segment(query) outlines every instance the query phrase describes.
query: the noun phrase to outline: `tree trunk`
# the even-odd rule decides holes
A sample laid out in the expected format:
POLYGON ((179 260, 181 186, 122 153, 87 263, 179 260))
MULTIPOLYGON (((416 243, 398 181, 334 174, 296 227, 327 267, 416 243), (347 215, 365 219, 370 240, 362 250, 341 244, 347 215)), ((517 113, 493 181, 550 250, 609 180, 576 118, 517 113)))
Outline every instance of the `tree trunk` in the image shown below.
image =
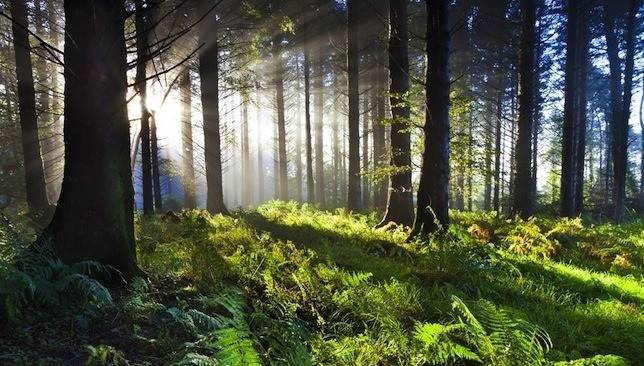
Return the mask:
POLYGON ((624 77, 624 85, 621 84, 621 65, 619 55, 619 45, 615 28, 615 22, 616 14, 615 3, 605 0, 604 5, 604 11, 605 33, 610 74, 610 92, 611 118, 613 181, 614 219, 618 223, 623 220, 625 208, 625 193, 627 162, 628 130, 628 123, 630 115, 630 106, 632 94, 632 82, 634 63, 636 28, 635 30, 636 14, 639 7, 640 0, 630 0, 625 32, 626 46, 624 77))
POLYGON ((534 63, 535 29, 536 7, 535 0, 521 0, 521 34, 519 64, 520 82, 518 137, 516 143, 516 172, 513 201, 513 215, 526 219, 533 215, 534 208, 534 201, 531 189, 532 165, 531 156, 532 152, 531 145, 534 117, 534 63))
POLYGON ((644 115, 643 111, 644 107, 644 76, 642 79, 642 91, 640 101, 639 117, 640 131, 641 136, 640 137, 640 183, 639 191, 640 195, 640 204, 642 204, 642 208, 644 208, 644 115))
POLYGON ((316 197, 318 204, 322 207, 326 206, 325 193, 324 172, 323 127, 324 105, 324 84, 323 80, 324 76, 322 50, 318 47, 314 62, 313 93, 315 108, 315 155, 316 197))
MULTIPOLYGON (((58 174, 63 170, 62 162, 64 158, 63 123, 61 115, 61 108, 59 92, 59 88, 60 84, 59 79, 59 67, 55 64, 50 64, 50 86, 52 91, 51 102, 53 141, 54 152, 52 154, 51 168, 54 173, 53 181, 49 182, 50 185, 47 190, 51 202, 57 202, 60 192, 62 180, 62 174, 58 174)), ((59 33, 56 7, 57 9, 57 1, 51 0, 47 0, 47 13, 50 30, 49 31, 50 43, 55 47, 59 47, 59 33)))
POLYGON ((281 35, 277 35, 273 40, 274 74, 274 81, 276 90, 278 143, 279 177, 279 199, 286 201, 288 198, 288 181, 286 141, 285 113, 284 104, 284 68, 280 44, 281 40, 281 35))
POLYGON ((207 193, 207 201, 206 206, 209 212, 214 213, 229 214, 225 206, 223 196, 220 127, 219 104, 219 67, 218 60, 219 52, 217 36, 215 15, 210 14, 201 26, 199 34, 199 43, 204 45, 199 52, 199 72, 201 80, 201 94, 204 135, 204 147, 207 193))
MULTIPOLYGON (((385 108, 384 97, 385 99, 383 76, 386 71, 383 65, 382 54, 381 50, 378 50, 377 65, 376 85, 372 93, 372 100, 375 105, 375 113, 372 119, 373 152, 374 158, 374 164, 376 169, 383 169, 388 165, 385 159, 386 151, 385 137, 386 133, 386 129, 384 124, 385 114, 385 108)), ((374 191, 374 207, 378 210, 385 210, 387 202, 388 180, 382 179, 375 184, 374 191)))
MULTIPOLYGON (((369 164, 369 111, 369 107, 368 94, 364 91, 363 103, 362 126, 362 170, 363 174, 368 173, 370 169, 369 164)), ((364 211, 370 207, 370 192, 369 185, 370 181, 367 177, 362 180, 362 204, 364 211)))
POLYGON ((194 159, 192 123, 192 83, 189 69, 186 69, 181 76, 179 82, 181 109, 182 150, 184 193, 184 207, 188 209, 196 209, 196 191, 195 182, 194 159))
POLYGON ((241 186, 242 190, 241 203, 242 207, 246 208, 250 205, 252 184, 250 166, 249 130, 249 121, 248 114, 249 96, 247 91, 242 91, 242 104, 241 149, 241 165, 242 171, 241 186))
POLYGON ((312 130, 311 125, 310 102, 311 97, 310 88, 310 52, 307 45, 304 51, 304 67, 305 89, 305 119, 306 141, 306 163, 307 185, 307 200, 310 204, 315 202, 315 195, 313 175, 312 143, 312 130))
POLYGON ((587 5, 580 2, 568 2, 568 24, 567 35, 564 116, 562 147, 561 205, 561 215, 565 217, 577 216, 583 210, 583 183, 585 148, 586 114, 586 69, 588 50, 588 43, 587 36, 588 32, 586 11, 587 5))
POLYGON ((152 177, 153 181, 154 193, 155 208, 156 212, 162 212, 163 208, 162 194, 161 190, 160 179, 160 172, 159 153, 157 133, 156 123, 155 116, 151 114, 150 119, 151 130, 150 128, 152 168, 152 177))
POLYGON ((360 135, 359 76, 359 68, 358 41, 359 29, 358 25, 359 21, 359 5, 357 0, 347 0, 347 58, 348 80, 348 121, 349 157, 347 207, 349 211, 361 211, 361 188, 360 165, 360 135))
POLYGON ((499 76, 499 83, 498 85, 499 89, 497 94, 496 107, 496 111, 495 144, 494 171, 494 180, 493 203, 493 210, 500 213, 500 199, 502 182, 501 181, 501 165, 502 143, 501 145, 502 137, 503 102, 504 87, 501 76, 499 76))
POLYGON ((136 13, 135 16, 137 60, 135 81, 136 89, 140 99, 140 107, 141 113, 140 117, 141 131, 142 184, 143 202, 143 208, 144 214, 149 215, 154 212, 152 171, 150 128, 150 113, 146 105, 147 92, 146 71, 147 65, 148 43, 148 35, 146 11, 143 6, 143 0, 135 0, 136 13))
POLYGON ((426 111, 424 131, 425 142, 417 202, 416 220, 411 235, 427 234, 441 230, 446 230, 449 224, 448 208, 449 202, 449 102, 450 84, 448 64, 450 35, 448 21, 448 14, 449 0, 427 0, 426 5, 428 18, 426 40, 427 44, 426 95, 426 111))
POLYGON ((261 112, 261 96, 260 91, 261 90, 257 89, 256 94, 257 99, 256 103, 256 107, 257 137, 257 156, 258 188, 258 204, 261 204, 264 200, 264 189, 265 191, 264 182, 265 170, 264 168, 262 142, 262 132, 263 130, 261 124, 262 117, 261 112))
POLYGON ((295 121, 296 125, 295 129, 296 135, 295 154, 296 176, 296 198, 298 202, 303 202, 303 191, 302 187, 303 183, 303 177, 302 148, 302 140, 301 101, 300 64, 299 55, 297 58, 297 88, 296 92, 297 96, 296 106, 296 116, 295 121))
POLYGON ((21 134, 21 139, 24 158, 24 166, 27 203, 31 212, 38 215, 47 209, 49 205, 47 197, 45 177, 38 134, 38 129, 35 98, 34 82, 28 34, 26 30, 28 25, 26 4, 24 0, 11 0, 11 11, 13 19, 12 25, 17 81, 17 88, 21 134))
POLYGON ((401 225, 411 226, 414 220, 412 188, 411 155, 411 140, 408 126, 410 119, 410 107, 406 98, 410 87, 408 54, 407 5, 405 0, 389 0, 390 16, 389 59, 390 81, 389 95, 392 114, 392 121, 390 134, 391 154, 390 164, 397 171, 390 176, 386 211, 383 219, 379 225, 384 225, 390 222, 394 222, 401 225))
POLYGON ((137 274, 133 216, 134 205, 129 152, 130 141, 126 99, 127 90, 126 65, 126 47, 124 34, 125 6, 124 1, 108 0, 97 0, 90 2, 81 2, 68 0, 64 2, 66 23, 65 32, 67 39, 64 51, 65 65, 65 112, 64 137, 66 154, 61 194, 55 214, 49 229, 53 236, 56 253, 64 262, 71 263, 87 260, 93 260, 116 267, 127 280, 137 274))

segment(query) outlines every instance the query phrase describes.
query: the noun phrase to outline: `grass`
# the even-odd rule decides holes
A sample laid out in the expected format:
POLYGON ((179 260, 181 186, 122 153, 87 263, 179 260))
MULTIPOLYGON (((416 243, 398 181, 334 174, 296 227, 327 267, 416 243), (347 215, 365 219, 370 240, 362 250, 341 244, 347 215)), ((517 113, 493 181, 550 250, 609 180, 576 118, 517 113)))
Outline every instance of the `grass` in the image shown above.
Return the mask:
POLYGON ((373 229, 377 219, 374 215, 351 215, 342 210, 328 212, 295 203, 271 202, 251 211, 240 211, 229 217, 211 215, 198 211, 181 212, 177 217, 137 218, 138 261, 151 278, 149 282, 137 281, 127 291, 117 290, 111 304, 88 302, 64 304, 54 309, 32 306, 23 316, 6 323, 7 337, 0 337, 0 364, 29 364, 47 354, 40 364, 145 365, 174 364, 197 365, 221 364, 234 365, 369 365, 478 364, 523 365, 573 361, 578 365, 644 365, 644 220, 622 225, 583 225, 580 220, 538 218, 527 222, 506 220, 489 213, 454 213, 450 233, 420 241, 406 242, 406 231, 400 228, 387 231, 373 229))

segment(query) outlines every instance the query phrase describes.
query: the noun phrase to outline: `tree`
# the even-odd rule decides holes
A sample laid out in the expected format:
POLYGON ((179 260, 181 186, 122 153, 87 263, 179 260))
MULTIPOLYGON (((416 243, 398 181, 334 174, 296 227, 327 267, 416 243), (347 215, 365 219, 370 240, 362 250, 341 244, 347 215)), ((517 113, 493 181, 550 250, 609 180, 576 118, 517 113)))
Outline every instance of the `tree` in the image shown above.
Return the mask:
POLYGON ((27 205, 33 214, 40 214, 49 207, 47 195, 44 171, 39 139, 35 97, 34 80, 30 53, 31 49, 27 32, 28 26, 26 2, 22 0, 11 1, 11 12, 13 17, 12 28, 15 57, 15 62, 17 81, 17 90, 23 154, 27 205))
POLYGON ((426 105, 425 124, 423 130, 425 139, 423 152, 421 173, 417 198, 417 212, 411 235, 427 234, 441 230, 446 230, 449 224, 448 206, 449 202, 449 128, 449 102, 450 84, 448 64, 450 35, 448 21, 448 12, 449 0, 426 0, 427 18, 426 47, 427 57, 426 80, 426 105))
POLYGON ((179 84, 181 108, 182 153, 183 167, 184 197, 184 207, 190 209, 196 208, 195 182, 194 159, 193 143, 192 120, 192 81, 189 68, 186 68, 182 73, 179 80, 179 84))
POLYGON ((142 184, 143 198, 143 210, 144 214, 151 215, 154 211, 152 172, 151 139, 150 141, 150 121, 151 115, 147 107, 147 75, 146 71, 147 67, 148 49, 148 23, 143 0, 136 0, 135 3, 136 12, 135 16, 137 61, 135 82, 136 86, 136 90, 139 96, 141 113, 140 119, 141 129, 140 135, 141 139, 142 184))
POLYGON ((565 88, 564 119, 562 146, 561 203, 561 216, 572 217, 577 215, 581 212, 583 205, 583 178, 585 151, 586 109, 586 91, 585 87, 588 47, 587 4, 583 1, 573 2, 569 1, 567 7, 568 19, 567 30, 565 88))
POLYGON ((535 0, 521 0, 521 31, 519 65, 519 110, 518 137, 516 143, 516 173, 514 186, 513 207, 513 214, 525 219, 533 215, 534 208, 534 196, 531 191, 532 171, 532 148, 531 143, 534 119, 534 74, 535 54, 534 56, 536 5, 535 0))
POLYGON ((281 49, 282 35, 278 33, 273 40, 273 48, 274 82, 276 90, 277 128, 278 134, 278 147, 279 179, 275 181, 279 184, 279 199, 284 200, 288 200, 288 179, 286 141, 286 129, 284 99, 284 68, 281 49))
POLYGON ((410 87, 408 53, 407 10, 406 0, 390 0, 389 65, 391 81, 389 91, 392 114, 392 120, 390 136, 391 146, 391 159, 390 164, 393 169, 390 179, 386 211, 384 217, 379 226, 392 222, 408 226, 412 225, 414 220, 412 191, 411 154, 410 148, 411 138, 408 128, 410 116, 410 107, 407 99, 410 87))
POLYGON ((610 128, 612 137, 611 146, 613 177, 614 218, 616 222, 622 222, 625 208, 626 173, 628 160, 627 152, 628 140, 628 124, 630 116, 630 109, 633 79, 637 13, 640 6, 641 0, 629 0, 625 34, 626 47, 623 86, 622 81, 621 61, 619 54, 619 43, 616 32, 617 2, 604 0, 604 26, 610 75, 610 128))
POLYGON ((152 177, 154 192, 154 203, 156 212, 161 212, 163 208, 162 196, 160 180, 160 171, 159 152, 157 132, 156 121, 155 115, 151 113, 150 120, 151 159, 152 171, 152 177))
POLYGON ((304 73, 305 95, 305 126, 306 134, 305 138, 306 142, 306 163, 307 185, 307 201, 311 203, 315 202, 315 194, 313 172, 312 145, 312 133, 310 107, 310 68, 310 53, 309 46, 306 44, 304 51, 304 73))
POLYGON ((86 260, 93 260, 110 265, 119 270, 125 279, 130 279, 137 274, 133 214, 134 205, 129 152, 129 125, 127 111, 126 47, 124 33, 124 22, 126 18, 124 1, 100 0, 85 2, 66 0, 64 4, 66 21, 65 30, 67 41, 64 49, 65 69, 64 73, 65 81, 64 106, 65 164, 61 193, 53 219, 48 230, 53 236, 54 247, 58 256, 68 264, 86 260))
MULTIPOLYGON (((223 198, 220 125, 219 106, 219 53, 216 18, 215 14, 206 14, 206 18, 199 28, 199 43, 203 45, 199 52, 199 73, 201 80, 201 94, 204 135, 204 149, 206 173, 207 199, 206 208, 212 213, 228 214, 223 198)), ((206 4, 205 0, 202 4, 206 4)))
POLYGON ((359 7, 357 0, 347 0, 347 58, 348 80, 348 107, 349 111, 348 120, 349 132, 348 130, 349 155, 347 207, 350 211, 357 211, 361 210, 360 154, 360 134, 359 78, 359 72, 358 37, 359 31, 358 27, 359 7))
POLYGON ((313 96, 315 108, 315 165, 316 199, 320 206, 324 207, 326 203, 325 199, 324 168, 324 141, 323 137, 324 103, 324 95, 323 91, 324 87, 323 76, 324 78, 323 60, 324 60, 321 47, 317 47, 317 51, 314 55, 313 70, 313 96))

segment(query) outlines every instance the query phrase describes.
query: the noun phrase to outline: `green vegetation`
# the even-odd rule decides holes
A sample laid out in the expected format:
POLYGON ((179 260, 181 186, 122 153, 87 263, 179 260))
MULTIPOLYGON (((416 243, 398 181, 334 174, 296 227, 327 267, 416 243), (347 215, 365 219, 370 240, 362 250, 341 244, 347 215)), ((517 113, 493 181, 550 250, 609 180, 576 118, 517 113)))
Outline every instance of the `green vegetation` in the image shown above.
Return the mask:
POLYGON ((446 364, 537 365, 641 365, 644 343, 644 220, 618 226, 608 224, 582 225, 582 220, 539 218, 528 221, 511 221, 486 213, 452 213, 453 223, 448 234, 407 243, 404 229, 373 230, 377 217, 320 211, 311 206, 273 201, 253 211, 240 211, 227 218, 194 211, 137 220, 138 259, 151 281, 136 280, 127 291, 115 290, 110 294, 88 274, 105 278, 108 268, 89 263, 68 267, 40 252, 38 261, 27 261, 16 254, 24 251, 13 228, 3 227, 3 259, 0 263, 0 294, 5 333, 0 340, 0 364, 32 364, 28 360, 49 356, 41 364, 136 365, 410 365, 446 364), (70 287, 83 296, 68 296, 70 287))

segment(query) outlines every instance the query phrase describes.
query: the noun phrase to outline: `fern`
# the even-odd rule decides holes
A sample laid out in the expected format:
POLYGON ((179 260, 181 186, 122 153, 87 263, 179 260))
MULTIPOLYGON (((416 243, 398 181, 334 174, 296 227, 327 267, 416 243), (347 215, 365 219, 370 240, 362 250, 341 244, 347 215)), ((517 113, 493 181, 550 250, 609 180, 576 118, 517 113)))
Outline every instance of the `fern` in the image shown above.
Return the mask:
POLYGON ((537 326, 516 317, 506 310, 498 308, 490 302, 482 299, 474 303, 476 317, 463 301, 456 296, 452 296, 452 307, 459 315, 459 324, 463 325, 466 331, 464 336, 468 343, 474 346, 478 354, 484 362, 496 365, 541 365, 546 364, 545 355, 553 345, 546 331, 537 326))
POLYGON ((423 352, 422 356, 425 362, 432 364, 447 364, 461 360, 481 362, 480 357, 473 351, 469 348, 456 342, 450 337, 463 329, 462 324, 452 325, 446 325, 431 323, 426 323, 422 324, 417 324, 414 333, 415 338, 423 344, 423 352))
POLYGON ((219 362, 212 358, 196 353, 187 353, 181 360, 174 365, 179 366, 218 366, 219 362))
POLYGON ((260 358, 254 347, 247 329, 230 328, 226 328, 215 332, 216 340, 213 344, 219 349, 216 356, 222 365, 233 366, 246 366, 261 365, 260 358))

